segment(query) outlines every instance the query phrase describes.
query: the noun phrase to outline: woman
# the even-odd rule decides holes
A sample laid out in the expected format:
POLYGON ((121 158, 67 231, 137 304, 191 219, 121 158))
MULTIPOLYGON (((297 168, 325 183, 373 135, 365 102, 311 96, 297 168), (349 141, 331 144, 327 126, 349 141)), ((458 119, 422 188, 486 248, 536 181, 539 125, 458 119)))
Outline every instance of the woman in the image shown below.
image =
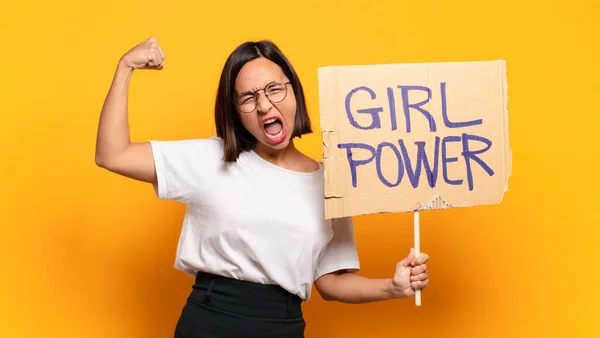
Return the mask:
POLYGON ((226 61, 219 83, 215 109, 216 137, 174 141, 154 141, 135 143, 130 141, 127 111, 129 81, 134 69, 163 69, 165 56, 156 39, 150 38, 131 49, 120 60, 101 113, 97 137, 96 162, 99 166, 118 174, 152 184, 159 198, 180 201, 187 206, 177 251, 175 267, 195 277, 195 282, 175 328, 175 337, 279 337, 292 338, 304 336, 305 325, 300 304, 309 299, 313 283, 323 299, 349 303, 361 303, 408 297, 427 285, 426 253, 415 259, 414 251, 397 264, 395 275, 387 279, 371 279, 357 275, 359 264, 354 240, 352 217, 325 221, 323 205, 323 166, 295 149, 294 139, 312 131, 300 80, 288 60, 274 44, 266 41, 245 43, 236 48, 226 61))

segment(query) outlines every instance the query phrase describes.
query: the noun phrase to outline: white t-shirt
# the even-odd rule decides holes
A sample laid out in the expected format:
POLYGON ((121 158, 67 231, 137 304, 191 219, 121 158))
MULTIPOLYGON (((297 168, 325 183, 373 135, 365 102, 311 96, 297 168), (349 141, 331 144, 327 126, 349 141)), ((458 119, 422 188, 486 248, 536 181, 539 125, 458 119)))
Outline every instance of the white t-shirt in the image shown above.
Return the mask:
POLYGON ((187 205, 176 254, 175 267, 193 276, 199 270, 232 278, 266 284, 277 284, 305 300, 309 299, 313 282, 321 275, 341 269, 359 270, 359 263, 354 238, 352 217, 329 220, 324 220, 323 189, 324 182, 323 167, 311 174, 288 170, 266 161, 253 151, 243 152, 235 163, 227 164, 223 161, 223 141, 215 136, 210 138, 173 141, 151 141, 158 181, 154 188, 159 198, 175 200, 187 205))

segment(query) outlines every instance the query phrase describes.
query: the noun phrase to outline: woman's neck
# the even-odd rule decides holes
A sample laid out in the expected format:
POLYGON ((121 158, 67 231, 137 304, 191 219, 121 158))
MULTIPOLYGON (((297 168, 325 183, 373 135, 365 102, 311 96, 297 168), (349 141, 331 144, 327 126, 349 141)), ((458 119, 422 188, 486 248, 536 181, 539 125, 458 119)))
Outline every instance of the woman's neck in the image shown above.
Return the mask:
POLYGON ((295 146, 292 140, 290 140, 287 147, 280 149, 274 149, 259 143, 256 144, 253 150, 261 157, 267 161, 279 166, 284 167, 288 166, 285 164, 290 164, 290 162, 293 162, 293 159, 298 157, 298 151, 295 146))

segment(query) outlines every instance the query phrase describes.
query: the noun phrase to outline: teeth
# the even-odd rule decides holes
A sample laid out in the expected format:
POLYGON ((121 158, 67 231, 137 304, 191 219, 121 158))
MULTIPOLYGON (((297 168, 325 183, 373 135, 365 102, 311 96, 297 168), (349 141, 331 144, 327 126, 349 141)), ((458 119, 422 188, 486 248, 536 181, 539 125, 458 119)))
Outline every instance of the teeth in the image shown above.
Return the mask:
POLYGON ((265 124, 268 124, 276 121, 278 119, 274 118, 272 118, 267 120, 263 123, 265 124))

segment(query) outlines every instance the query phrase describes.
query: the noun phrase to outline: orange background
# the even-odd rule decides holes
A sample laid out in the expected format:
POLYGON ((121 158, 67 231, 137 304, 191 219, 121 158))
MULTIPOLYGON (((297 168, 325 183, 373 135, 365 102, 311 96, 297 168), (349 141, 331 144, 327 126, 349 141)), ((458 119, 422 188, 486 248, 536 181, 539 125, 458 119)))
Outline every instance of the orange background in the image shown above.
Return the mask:
MULTIPOLYGON (((132 81, 130 112, 133 139, 139 140, 214 136, 212 109, 219 72, 228 53, 245 39, 273 38, 290 58, 303 79, 316 132, 299 143, 300 148, 318 160, 321 155, 316 68, 321 65, 506 59, 508 67, 510 132, 514 169, 504 201, 498 205, 422 213, 422 250, 430 254, 430 286, 423 295, 423 307, 415 307, 413 299, 361 305, 326 303, 317 295, 304 306, 310 337, 600 337, 599 218, 596 195, 599 189, 598 138, 600 78, 599 62, 600 8, 597 1, 571 0, 551 5, 549 1, 348 1, 320 4, 316 1, 143 1, 61 1, 3 1, 0 6, 1 172, 0 216, 1 232, 0 337, 128 337, 170 337, 193 280, 172 267, 184 206, 157 200, 150 186, 111 174, 94 166, 94 150, 98 116, 119 56, 150 35, 157 36, 167 55, 167 66, 163 72, 137 72, 132 81)), ((405 256, 412 244, 412 217, 410 213, 357 217, 356 235, 364 276, 390 277, 396 261, 405 256)))

